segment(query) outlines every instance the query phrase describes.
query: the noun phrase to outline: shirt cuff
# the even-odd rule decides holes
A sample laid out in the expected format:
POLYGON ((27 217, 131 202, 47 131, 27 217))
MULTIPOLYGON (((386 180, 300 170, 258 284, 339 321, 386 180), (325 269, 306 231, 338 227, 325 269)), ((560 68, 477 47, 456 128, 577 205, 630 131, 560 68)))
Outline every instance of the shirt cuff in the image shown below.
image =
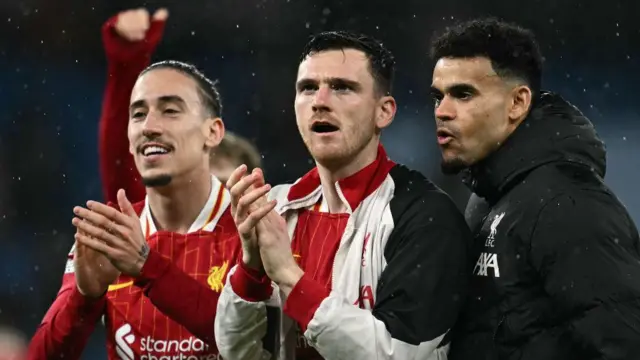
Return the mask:
POLYGON ((272 291, 271 280, 266 275, 256 270, 246 267, 243 262, 239 262, 235 272, 231 276, 229 280, 233 290, 239 297, 248 302, 255 302, 264 301, 270 298, 272 291))
POLYGON ((296 284, 289 295, 287 299, 283 310, 286 315, 297 321, 303 333, 305 332, 309 323, 314 316, 317 309, 325 298, 329 296, 330 291, 313 279, 305 273, 302 277, 296 284))
POLYGON ((105 294, 97 298, 88 297, 83 295, 74 284, 72 291, 68 299, 68 306, 73 309, 78 309, 80 314, 84 314, 91 313, 95 311, 102 311, 102 307, 106 300, 105 294))

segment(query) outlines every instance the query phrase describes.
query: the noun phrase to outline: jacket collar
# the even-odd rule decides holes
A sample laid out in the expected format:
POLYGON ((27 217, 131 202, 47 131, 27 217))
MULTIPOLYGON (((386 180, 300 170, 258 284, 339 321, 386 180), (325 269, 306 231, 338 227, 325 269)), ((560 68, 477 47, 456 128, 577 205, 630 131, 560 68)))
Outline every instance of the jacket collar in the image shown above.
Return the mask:
POLYGON ((606 152, 604 144, 598 136, 592 123, 574 106, 555 93, 542 92, 532 111, 498 150, 482 161, 463 171, 463 181, 474 193, 490 202, 495 202, 507 191, 531 171, 545 164, 556 162, 563 162, 590 168, 603 178, 606 170, 606 152))
MULTIPOLYGON (((376 158, 373 162, 354 174, 338 181, 335 184, 336 189, 348 206, 350 213, 354 211, 366 197, 373 193, 383 182, 391 169, 396 164, 389 159, 382 145, 379 145, 376 158)), ((317 167, 315 167, 290 187, 287 197, 288 202, 295 202, 316 193, 318 199, 321 195, 321 187, 320 178, 317 167)))

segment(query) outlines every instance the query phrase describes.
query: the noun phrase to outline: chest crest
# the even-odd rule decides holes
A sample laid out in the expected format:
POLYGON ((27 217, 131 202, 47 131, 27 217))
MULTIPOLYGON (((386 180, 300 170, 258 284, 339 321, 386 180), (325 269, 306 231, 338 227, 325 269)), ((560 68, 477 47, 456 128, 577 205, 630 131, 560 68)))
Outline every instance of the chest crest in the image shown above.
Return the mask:
POLYGON ((215 266, 211 267, 207 280, 207 283, 213 291, 220 292, 223 288, 225 276, 228 270, 229 265, 228 261, 224 261, 221 266, 215 266))
POLYGON ((498 253, 495 249, 496 245, 496 238, 499 234, 500 230, 499 227, 501 222, 505 216, 506 212, 499 212, 496 214, 490 214, 485 221, 489 226, 487 235, 486 225, 483 227, 478 240, 482 241, 482 244, 476 244, 482 246, 481 250, 473 269, 473 275, 478 276, 491 277, 500 278, 500 261, 498 253))

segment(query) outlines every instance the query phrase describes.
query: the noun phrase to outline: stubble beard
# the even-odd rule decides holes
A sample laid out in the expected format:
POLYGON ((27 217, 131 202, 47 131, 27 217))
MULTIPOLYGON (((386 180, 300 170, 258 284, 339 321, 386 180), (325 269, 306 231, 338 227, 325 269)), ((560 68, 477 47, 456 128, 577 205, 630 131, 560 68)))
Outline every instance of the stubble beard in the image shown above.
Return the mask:
POLYGON ((154 176, 146 177, 142 177, 142 181, 145 187, 153 188, 156 187, 161 187, 166 186, 170 184, 172 180, 172 176, 168 174, 163 174, 154 176))

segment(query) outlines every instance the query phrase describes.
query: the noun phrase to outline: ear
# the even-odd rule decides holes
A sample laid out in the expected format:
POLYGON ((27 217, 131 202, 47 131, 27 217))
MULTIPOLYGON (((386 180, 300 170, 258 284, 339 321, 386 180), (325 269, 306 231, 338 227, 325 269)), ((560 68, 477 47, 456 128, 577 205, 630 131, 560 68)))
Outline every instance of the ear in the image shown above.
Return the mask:
POLYGON ((385 128, 391 124, 394 118, 397 109, 397 105, 395 99, 391 96, 384 96, 379 99, 376 115, 376 126, 379 130, 385 128))
POLYGON ((210 118, 206 119, 202 128, 205 139, 205 145, 210 148, 216 147, 222 140, 225 134, 225 129, 224 124, 221 118, 217 117, 215 118, 210 118))
POLYGON ((528 86, 524 85, 519 85, 512 89, 512 100, 508 112, 509 122, 517 126, 528 114, 532 104, 532 91, 528 86))

